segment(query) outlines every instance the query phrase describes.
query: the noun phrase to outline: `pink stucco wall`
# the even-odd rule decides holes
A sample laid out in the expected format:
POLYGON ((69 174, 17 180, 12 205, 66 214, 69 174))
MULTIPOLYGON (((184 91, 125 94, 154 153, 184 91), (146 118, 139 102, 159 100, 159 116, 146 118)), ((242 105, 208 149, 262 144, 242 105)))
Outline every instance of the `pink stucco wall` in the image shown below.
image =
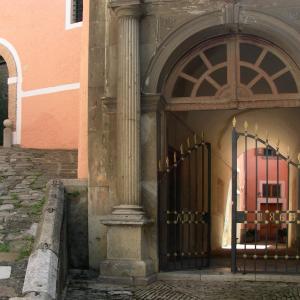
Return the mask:
MULTIPOLYGON (((260 203, 266 203, 266 198, 263 198, 262 189, 262 184, 267 182, 267 161, 265 156, 257 156, 257 164, 258 166, 257 171, 258 197, 256 197, 256 158, 255 149, 251 149, 247 151, 247 198, 246 195, 246 175, 245 164, 246 158, 245 153, 240 156, 238 160, 240 195, 240 205, 238 209, 243 211, 244 210, 250 211, 261 210, 260 203)), ((280 159, 279 162, 279 173, 277 173, 277 161, 276 157, 269 157, 268 162, 268 180, 269 184, 276 184, 278 180, 281 185, 281 196, 278 200, 278 203, 282 205, 282 210, 286 210, 288 205, 288 172, 287 161, 280 159)), ((277 203, 277 198, 269 198, 268 203, 277 203)), ((254 221, 254 214, 248 214, 248 221, 254 221)), ((255 225, 248 225, 249 229, 255 225)))
MULTIPOLYGON (((0 38, 9 42, 16 50, 21 62, 22 78, 21 95, 36 90, 54 87, 69 84, 80 83, 81 28, 66 30, 65 25, 65 16, 66 4, 65 0, 38 1, 34 0, 2 0, 0 14, 1 25, 0 30, 0 38)), ((21 97, 22 113, 21 146, 34 148, 61 149, 78 149, 78 130, 80 89, 65 91, 35 96, 21 97)))
POLYGON ((22 146, 31 148, 34 144, 34 148, 57 149, 71 149, 77 147, 78 139, 78 114, 79 90, 60 93, 60 98, 56 94, 52 94, 25 98, 22 113, 22 117, 24 121, 22 127, 22 146))

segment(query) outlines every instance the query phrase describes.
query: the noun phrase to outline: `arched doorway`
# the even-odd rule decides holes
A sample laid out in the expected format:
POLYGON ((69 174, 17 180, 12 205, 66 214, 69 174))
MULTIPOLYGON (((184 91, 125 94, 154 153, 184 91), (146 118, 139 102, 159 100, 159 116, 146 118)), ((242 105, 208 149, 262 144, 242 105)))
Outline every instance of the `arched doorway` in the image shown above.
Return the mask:
MULTIPOLYGON (((290 57, 282 50, 269 42, 251 36, 235 35, 228 35, 220 38, 209 40, 195 47, 183 56, 173 67, 165 83, 163 91, 166 104, 167 115, 166 128, 166 149, 174 149, 173 153, 180 153, 182 144, 187 151, 191 151, 198 146, 193 137, 196 133, 200 137, 203 130, 205 137, 205 141, 211 144, 212 150, 211 213, 210 217, 211 229, 211 247, 213 255, 225 254, 230 258, 230 249, 226 252, 222 247, 222 241, 226 230, 230 240, 231 236, 226 224, 230 223, 227 206, 231 201, 231 121, 234 115, 248 115, 256 122, 266 124, 260 131, 275 128, 276 116, 280 116, 278 120, 281 124, 288 120, 289 112, 288 107, 300 107, 299 84, 299 69, 290 57), (273 113, 275 108, 282 108, 273 113)), ((170 251, 166 252, 165 266, 168 258, 172 259, 172 265, 180 269, 182 257, 177 255, 187 242, 176 239, 177 246, 172 245, 172 253, 177 253, 175 258, 170 256, 170 251)), ((172 153, 166 153, 169 167, 167 167, 166 158, 161 159, 166 170, 172 168, 175 163, 172 153)), ((164 224, 169 232, 165 236, 172 236, 175 231, 174 227, 180 224, 164 224)), ((289 144, 296 149, 299 145, 298 140, 293 139, 286 140, 285 146, 289 144)), ((194 219, 189 219, 184 226, 195 226, 194 219)), ((190 183, 186 178, 182 180, 181 185, 187 187, 190 183)), ((191 256, 189 267, 194 267, 195 256, 191 256)), ((277 130, 284 141, 285 137, 284 131, 277 130)), ((207 211, 197 212, 191 211, 190 215, 202 213, 206 215, 207 211)), ((195 229, 185 230, 194 234, 195 229)), ((184 253, 194 253, 185 249, 184 253)), ((173 211, 166 207, 165 212, 173 211)), ((160 218, 161 222, 168 219, 160 218)), ((227 268, 231 266, 228 260, 227 268)))
POLYGON ((3 143, 3 121, 8 118, 8 70, 7 65, 5 61, 1 55, 0 57, 0 145, 4 144, 3 143))

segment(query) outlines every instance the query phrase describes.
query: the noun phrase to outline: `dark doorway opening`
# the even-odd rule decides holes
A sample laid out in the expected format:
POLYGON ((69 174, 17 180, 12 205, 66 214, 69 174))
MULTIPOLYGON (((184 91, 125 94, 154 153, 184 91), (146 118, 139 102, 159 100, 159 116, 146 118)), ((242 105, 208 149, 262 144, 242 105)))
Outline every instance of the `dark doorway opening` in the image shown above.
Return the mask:
POLYGON ((0 145, 4 144, 3 143, 3 129, 4 129, 3 125, 3 121, 8 118, 8 82, 7 84, 8 76, 8 70, 7 65, 5 61, 1 55, 0 57, 0 145))

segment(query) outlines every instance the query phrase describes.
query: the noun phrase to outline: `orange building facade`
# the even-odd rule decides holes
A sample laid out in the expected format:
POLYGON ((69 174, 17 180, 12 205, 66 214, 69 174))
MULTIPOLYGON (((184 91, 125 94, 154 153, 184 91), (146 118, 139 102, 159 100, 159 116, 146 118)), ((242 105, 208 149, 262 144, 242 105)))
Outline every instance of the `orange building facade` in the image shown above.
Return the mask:
MULTIPOLYGON (((13 123, 13 144, 26 148, 49 149, 79 149, 78 177, 87 178, 86 151, 85 144, 87 140, 86 119, 87 108, 85 108, 87 94, 83 86, 87 69, 87 57, 82 46, 88 44, 87 32, 88 24, 82 21, 83 17, 83 1, 73 0, 54 0, 50 2, 8 0, 4 0, 0 14, 1 25, 0 30, 0 56, 7 66, 8 72, 7 82, 8 86, 8 117, 13 123), (81 106, 81 98, 85 103, 81 106)), ((88 10, 87 4, 84 10, 88 10)))
POLYGON ((83 21, 73 19, 73 1, 54 0, 50 2, 9 0, 4 0, 0 14, 1 23, 0 30, 0 54, 8 66, 8 85, 9 93, 8 97, 9 117, 14 123, 13 143, 28 148, 63 149, 77 149, 79 140, 79 113, 81 89, 80 79, 82 30, 83 21))

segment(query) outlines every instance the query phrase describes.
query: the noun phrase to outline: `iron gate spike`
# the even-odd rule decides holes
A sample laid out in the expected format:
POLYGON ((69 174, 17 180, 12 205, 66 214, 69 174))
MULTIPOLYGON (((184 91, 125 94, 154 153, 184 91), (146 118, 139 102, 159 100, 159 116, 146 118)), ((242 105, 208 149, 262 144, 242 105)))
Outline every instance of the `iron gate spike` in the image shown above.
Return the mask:
POLYGON ((258 124, 256 122, 255 126, 254 130, 255 128, 255 136, 257 136, 258 132, 258 124))
POLYGON ((180 151, 182 156, 184 155, 183 143, 182 145, 181 143, 180 147, 180 151))
POLYGON ((166 166, 168 170, 169 168, 169 157, 167 155, 166 160, 166 166))
POLYGON ((237 121, 235 116, 232 121, 233 128, 236 128, 236 125, 237 121))
POLYGON ((270 132, 266 131, 266 144, 268 147, 269 143, 269 133, 270 132))
POLYGON ((204 143, 204 131, 201 132, 201 137, 202 141, 200 142, 204 143))
POLYGON ((277 155, 280 154, 278 153, 280 144, 280 140, 278 137, 276 145, 277 153, 277 155))
POLYGON ((189 150, 190 148, 190 138, 188 136, 187 141, 187 146, 189 150))
POLYGON ((248 130, 248 122, 246 121, 244 123, 244 127, 246 133, 248 130))
POLYGON ((158 166, 159 172, 162 172, 162 169, 161 160, 158 161, 158 166))
POLYGON ((194 144, 197 145, 197 135, 198 134, 194 133, 194 144))

